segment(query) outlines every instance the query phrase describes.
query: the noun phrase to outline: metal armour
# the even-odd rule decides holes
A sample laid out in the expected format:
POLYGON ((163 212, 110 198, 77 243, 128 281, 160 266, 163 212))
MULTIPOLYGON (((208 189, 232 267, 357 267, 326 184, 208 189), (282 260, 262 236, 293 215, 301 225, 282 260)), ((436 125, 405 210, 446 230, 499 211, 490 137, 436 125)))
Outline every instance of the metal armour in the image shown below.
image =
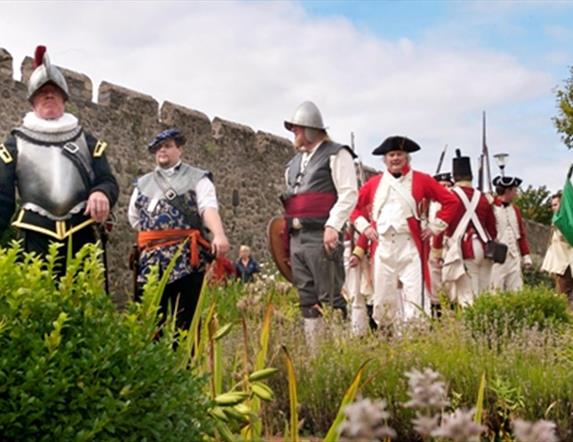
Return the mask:
POLYGON ((64 142, 44 144, 35 143, 28 137, 16 136, 18 157, 16 171, 19 192, 24 208, 41 214, 51 219, 56 220, 66 219, 83 208, 88 197, 90 189, 86 187, 76 164, 64 153, 64 149, 68 150, 68 155, 74 155, 85 167, 90 179, 94 180, 94 173, 91 164, 91 156, 84 136, 81 132, 77 137, 64 142))
POLYGON ((28 84, 28 94, 27 99, 30 100, 35 93, 43 86, 47 83, 51 82, 57 85, 61 89, 65 96, 65 100, 69 98, 69 90, 64 76, 59 69, 51 64, 47 53, 45 53, 43 57, 43 62, 31 74, 28 84))
POLYGON ((284 122, 285 128, 290 131, 293 125, 322 130, 326 130, 321 114, 317 106, 312 101, 305 101, 296 109, 291 119, 284 122))
MULTIPOLYGON (((194 191, 199 181, 204 177, 209 176, 209 172, 198 168, 193 167, 185 163, 181 163, 178 170, 171 176, 164 175, 159 167, 158 172, 169 186, 174 191, 176 195, 182 195, 190 191, 194 191)), ((165 198, 164 191, 159 184, 154 176, 155 171, 145 175, 138 180, 137 187, 142 194, 151 199, 161 200, 165 198)))

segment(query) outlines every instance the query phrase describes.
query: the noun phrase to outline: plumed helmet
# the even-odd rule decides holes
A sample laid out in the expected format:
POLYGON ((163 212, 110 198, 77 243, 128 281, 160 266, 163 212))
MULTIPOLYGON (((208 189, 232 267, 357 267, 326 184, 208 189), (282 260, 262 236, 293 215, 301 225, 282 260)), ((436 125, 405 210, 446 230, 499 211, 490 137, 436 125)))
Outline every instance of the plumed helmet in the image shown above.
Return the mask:
POLYGON ((34 62, 33 64, 34 70, 31 75, 28 84, 28 100, 31 100, 33 96, 41 87, 50 82, 53 83, 63 92, 65 101, 69 98, 69 90, 64 76, 60 70, 51 64, 45 46, 38 46, 35 51, 34 62))
POLYGON ((185 144, 186 140, 184 136, 179 130, 174 128, 163 130, 163 131, 156 135, 152 141, 148 144, 148 148, 149 152, 153 153, 158 150, 163 142, 169 139, 173 139, 177 145, 177 146, 181 146, 185 144))
POLYGON ((291 131, 293 126, 293 125, 316 129, 322 130, 326 130, 321 114, 317 106, 312 101, 306 101, 298 106, 290 120, 285 120, 284 125, 287 130, 291 131))

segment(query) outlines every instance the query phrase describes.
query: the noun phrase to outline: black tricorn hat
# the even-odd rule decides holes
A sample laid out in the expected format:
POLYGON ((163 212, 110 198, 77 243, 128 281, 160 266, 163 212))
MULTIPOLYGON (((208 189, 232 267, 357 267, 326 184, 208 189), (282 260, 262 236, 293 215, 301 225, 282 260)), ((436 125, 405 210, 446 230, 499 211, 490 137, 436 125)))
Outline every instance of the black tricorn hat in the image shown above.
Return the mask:
POLYGON ((469 157, 463 157, 459 148, 455 150, 456 155, 453 159, 452 164, 452 172, 454 179, 458 177, 473 178, 471 166, 471 162, 469 157))
POLYGON ((392 136, 387 138, 383 141, 381 145, 374 149, 372 153, 374 155, 384 155, 391 151, 402 151, 410 153, 417 151, 421 149, 419 145, 415 142, 407 137, 399 136, 392 136))
POLYGON ((515 187, 519 187, 523 180, 517 177, 503 176, 496 176, 493 180, 493 184, 495 187, 508 188, 515 187))
POLYGON ((436 181, 441 182, 445 181, 449 182, 453 184, 452 176, 450 172, 441 172, 443 173, 438 173, 433 176, 433 177, 436 181))

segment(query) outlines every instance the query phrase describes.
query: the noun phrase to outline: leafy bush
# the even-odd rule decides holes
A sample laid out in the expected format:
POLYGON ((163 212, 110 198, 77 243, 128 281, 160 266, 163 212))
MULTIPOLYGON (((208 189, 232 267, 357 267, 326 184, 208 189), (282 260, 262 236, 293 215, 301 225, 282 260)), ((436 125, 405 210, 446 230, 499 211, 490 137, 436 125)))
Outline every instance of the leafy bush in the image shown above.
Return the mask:
POLYGON ((0 434, 2 440, 201 440, 210 429, 211 419, 208 414, 210 404, 203 392, 204 382, 183 364, 179 352, 173 351, 169 332, 160 340, 155 339, 155 315, 144 314, 142 305, 131 305, 125 313, 117 312, 109 297, 103 290, 103 271, 96 247, 87 245, 68 265, 66 275, 60 279, 55 278, 53 270, 56 248, 52 249, 46 263, 24 253, 14 244, 8 249, 0 249, 0 411, 0 434))
POLYGON ((535 288, 526 288, 519 292, 513 292, 489 294, 484 294, 477 298, 473 305, 464 310, 464 319, 471 329, 478 332, 487 333, 492 332, 498 336, 507 335, 518 329, 536 327, 541 329, 553 327, 570 322, 570 317, 567 311, 567 301, 564 296, 556 294, 547 288, 541 287, 535 288))

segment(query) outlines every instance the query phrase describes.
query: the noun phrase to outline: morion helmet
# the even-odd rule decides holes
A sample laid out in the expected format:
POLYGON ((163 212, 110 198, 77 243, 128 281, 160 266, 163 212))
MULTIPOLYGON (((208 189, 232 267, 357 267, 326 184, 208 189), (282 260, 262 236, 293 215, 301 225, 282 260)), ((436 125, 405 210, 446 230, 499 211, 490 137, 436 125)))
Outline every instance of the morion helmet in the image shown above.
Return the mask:
POLYGON ((60 70, 51 64, 45 46, 38 46, 35 51, 34 62, 34 70, 29 78, 28 87, 28 93, 27 97, 30 101, 33 96, 41 87, 50 82, 54 83, 62 92, 66 101, 69 97, 69 90, 64 76, 60 70))
POLYGON ((317 106, 312 101, 306 101, 299 105, 290 120, 285 120, 284 125, 287 130, 291 131, 293 125, 322 130, 326 130, 321 114, 317 106))

